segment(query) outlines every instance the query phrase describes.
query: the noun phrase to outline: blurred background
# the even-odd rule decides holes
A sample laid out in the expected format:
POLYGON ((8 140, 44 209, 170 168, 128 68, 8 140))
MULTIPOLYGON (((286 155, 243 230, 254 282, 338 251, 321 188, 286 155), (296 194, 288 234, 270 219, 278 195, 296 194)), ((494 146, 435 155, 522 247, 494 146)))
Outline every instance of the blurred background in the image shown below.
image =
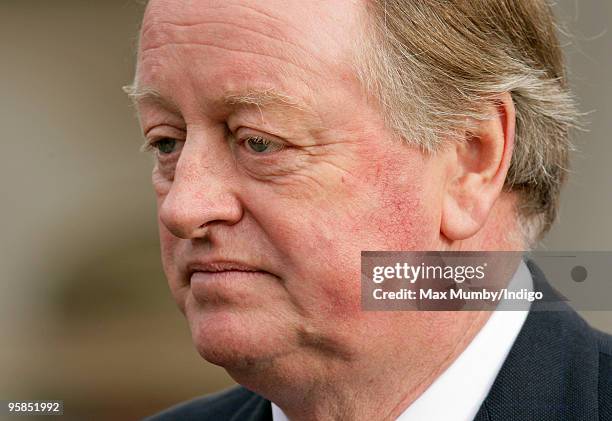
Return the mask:
MULTIPOLYGON (((151 156, 139 153, 141 137, 134 111, 120 87, 131 82, 137 30, 144 6, 132 0, 79 1, 3 0, 0 4, 0 125, 2 156, 0 171, 2 238, 0 245, 0 317, 0 399, 64 399, 66 419, 134 420, 183 400, 221 389, 233 383, 223 370, 202 360, 192 346, 188 327, 169 294, 160 264, 154 198, 150 184, 151 156)), ((572 82, 590 131, 576 134, 573 174, 563 196, 560 220, 541 247, 548 250, 612 250, 612 154, 610 101, 612 97, 612 35, 609 30, 612 14, 612 2, 564 0, 554 6, 572 35, 563 37, 572 82)), ((612 332, 612 312, 591 312, 584 315, 594 326, 612 332)))

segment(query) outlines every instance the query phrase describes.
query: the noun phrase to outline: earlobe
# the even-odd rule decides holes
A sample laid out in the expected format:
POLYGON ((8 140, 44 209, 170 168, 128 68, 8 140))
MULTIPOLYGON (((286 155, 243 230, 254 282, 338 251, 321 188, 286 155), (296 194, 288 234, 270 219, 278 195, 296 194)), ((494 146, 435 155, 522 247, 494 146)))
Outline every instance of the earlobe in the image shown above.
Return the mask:
POLYGON ((474 120, 470 130, 466 130, 461 141, 454 142, 447 153, 450 158, 447 183, 443 199, 440 230, 442 235, 452 241, 462 240, 473 236, 483 227, 497 199, 502 191, 511 160, 514 141, 515 111, 510 93, 504 93, 491 103, 487 112, 490 118, 483 120, 474 120))

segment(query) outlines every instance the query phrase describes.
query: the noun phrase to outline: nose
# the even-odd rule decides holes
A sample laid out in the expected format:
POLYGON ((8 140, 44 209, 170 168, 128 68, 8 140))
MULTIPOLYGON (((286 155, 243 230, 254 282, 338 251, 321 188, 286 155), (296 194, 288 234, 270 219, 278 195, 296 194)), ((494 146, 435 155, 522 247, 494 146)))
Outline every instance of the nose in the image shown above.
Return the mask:
POLYGON ((161 202, 159 209, 159 217, 161 222, 174 236, 185 239, 193 239, 205 236, 211 226, 217 224, 232 225, 236 223, 242 218, 243 212, 242 206, 234 190, 235 184, 235 176, 232 172, 233 164, 231 160, 231 156, 219 151, 212 153, 210 147, 203 151, 201 147, 186 142, 178 161, 172 183, 168 192, 161 202))

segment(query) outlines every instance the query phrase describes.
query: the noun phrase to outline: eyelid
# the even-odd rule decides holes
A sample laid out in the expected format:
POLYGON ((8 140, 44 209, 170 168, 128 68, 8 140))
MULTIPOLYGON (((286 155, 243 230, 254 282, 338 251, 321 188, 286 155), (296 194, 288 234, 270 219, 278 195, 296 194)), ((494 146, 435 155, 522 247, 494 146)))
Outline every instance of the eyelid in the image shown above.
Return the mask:
POLYGON ((246 153, 253 156, 261 157, 271 155, 280 152, 286 148, 286 144, 282 142, 279 142, 272 140, 260 135, 248 135, 239 140, 240 147, 246 149, 246 153), (249 141, 255 140, 255 139, 264 141, 267 148, 266 150, 261 152, 255 151, 249 141))
POLYGON ((244 127, 239 127, 235 132, 234 137, 239 143, 243 143, 247 140, 251 138, 261 138, 266 140, 273 144, 279 145, 282 149, 289 146, 287 142, 277 136, 271 134, 248 128, 244 127))
POLYGON ((166 125, 159 125, 149 128, 144 134, 144 142, 140 149, 143 152, 147 152, 154 151, 155 147, 152 145, 156 142, 165 139, 170 139, 175 140, 179 142, 184 142, 186 135, 185 130, 178 129, 174 127, 166 125))
POLYGON ((163 136, 162 136, 150 139, 146 139, 140 148, 141 152, 155 152, 157 148, 156 148, 155 144, 163 140, 174 140, 178 142, 182 142, 185 140, 174 138, 175 137, 163 136))

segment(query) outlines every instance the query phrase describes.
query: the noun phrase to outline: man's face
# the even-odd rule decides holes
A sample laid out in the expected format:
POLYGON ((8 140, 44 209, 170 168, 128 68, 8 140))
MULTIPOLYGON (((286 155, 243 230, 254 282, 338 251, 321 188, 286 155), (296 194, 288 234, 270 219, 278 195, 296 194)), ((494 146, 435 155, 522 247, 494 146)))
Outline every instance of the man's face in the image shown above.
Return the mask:
POLYGON ((398 330, 388 316, 360 311, 360 251, 365 250, 414 250, 439 248, 441 169, 416 149, 399 141, 385 127, 376 102, 366 96, 352 69, 355 47, 363 22, 362 5, 355 1, 196 1, 152 0, 148 7, 142 29, 137 78, 139 89, 157 94, 143 96, 138 106, 146 139, 158 148, 153 182, 157 198, 163 263, 172 293, 189 322, 196 347, 205 359, 227 367, 246 362, 269 362, 284 356, 298 356, 313 352, 349 353, 364 344, 364 335, 389 335, 398 330))

